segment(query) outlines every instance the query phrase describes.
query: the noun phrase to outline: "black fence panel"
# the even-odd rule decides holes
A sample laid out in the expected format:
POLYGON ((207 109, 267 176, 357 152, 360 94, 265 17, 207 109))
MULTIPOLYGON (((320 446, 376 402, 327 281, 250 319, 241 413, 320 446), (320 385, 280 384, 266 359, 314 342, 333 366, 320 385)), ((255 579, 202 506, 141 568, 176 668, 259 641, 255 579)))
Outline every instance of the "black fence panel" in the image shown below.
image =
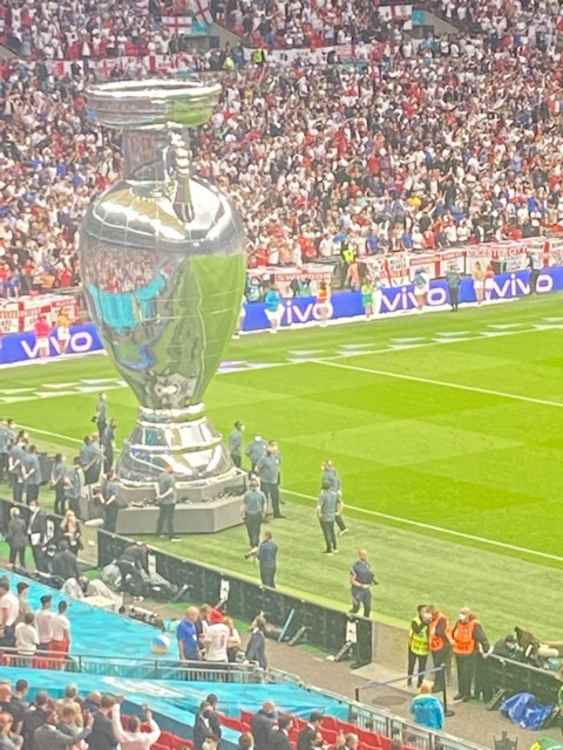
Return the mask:
MULTIPOLYGON (((189 589, 189 598, 193 601, 215 604, 220 601, 222 582, 227 582, 229 587, 228 610, 230 615, 251 622, 261 611, 272 625, 282 628, 287 624, 286 637, 290 638, 303 629, 303 637, 310 643, 330 653, 336 653, 342 648, 350 634, 349 623, 355 624, 356 643, 354 648, 356 665, 370 663, 374 656, 373 644, 375 623, 362 617, 352 617, 342 612, 262 586, 230 574, 150 548, 150 554, 154 556, 157 572, 167 580, 179 586, 187 585, 189 589)), ((132 540, 98 530, 98 566, 103 567, 119 557, 132 540)))

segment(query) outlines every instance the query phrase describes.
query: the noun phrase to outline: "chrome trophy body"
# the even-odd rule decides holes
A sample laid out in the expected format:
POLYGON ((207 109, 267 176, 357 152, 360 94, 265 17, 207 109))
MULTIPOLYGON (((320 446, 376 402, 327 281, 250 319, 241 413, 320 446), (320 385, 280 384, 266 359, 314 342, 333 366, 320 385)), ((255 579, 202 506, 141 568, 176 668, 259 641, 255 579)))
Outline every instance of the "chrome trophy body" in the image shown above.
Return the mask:
POLYGON ((207 483, 215 486, 215 494, 229 494, 242 487, 241 472, 234 467, 218 433, 204 416, 203 395, 237 324, 243 290, 245 267, 245 239, 240 218, 226 197, 214 187, 190 175, 189 128, 207 122, 220 96, 220 85, 178 80, 150 80, 101 84, 87 90, 89 115, 102 125, 123 131, 124 175, 91 204, 80 231, 80 258, 84 290, 91 316, 96 323, 108 353, 140 402, 137 424, 125 443, 116 471, 123 486, 140 491, 152 488, 165 466, 172 465, 182 497, 190 498, 190 488, 207 483))

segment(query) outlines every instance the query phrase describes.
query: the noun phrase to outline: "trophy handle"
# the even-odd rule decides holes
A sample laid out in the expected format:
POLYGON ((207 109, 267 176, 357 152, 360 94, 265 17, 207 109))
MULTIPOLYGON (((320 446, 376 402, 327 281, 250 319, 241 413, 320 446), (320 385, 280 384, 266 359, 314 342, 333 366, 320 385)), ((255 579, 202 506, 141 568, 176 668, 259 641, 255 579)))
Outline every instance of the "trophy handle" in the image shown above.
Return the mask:
POLYGON ((175 174, 177 181, 177 188, 175 197, 173 203, 174 210, 179 219, 185 223, 191 222, 195 216, 190 186, 191 174, 190 141, 188 128, 182 128, 182 130, 170 129, 169 134, 169 138, 172 152, 175 158, 175 174))

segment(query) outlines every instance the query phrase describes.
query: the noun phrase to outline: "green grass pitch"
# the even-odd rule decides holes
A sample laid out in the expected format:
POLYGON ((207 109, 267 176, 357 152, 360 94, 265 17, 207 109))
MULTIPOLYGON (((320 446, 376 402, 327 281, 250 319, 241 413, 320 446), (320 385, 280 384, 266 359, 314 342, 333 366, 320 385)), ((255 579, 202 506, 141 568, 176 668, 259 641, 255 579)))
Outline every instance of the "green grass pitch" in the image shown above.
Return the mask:
MULTIPOLYGON (((459 606, 472 606, 492 636, 499 636, 519 624, 547 638, 560 637, 563 618, 563 481, 563 299, 556 295, 452 313, 436 313, 296 331, 246 336, 231 345, 225 356, 232 371, 215 377, 206 395, 209 416, 226 435, 237 418, 247 424, 247 440, 256 432, 279 441, 283 455, 283 483, 288 519, 270 525, 280 546, 279 585, 343 608, 349 603, 348 570, 359 545, 367 547, 381 585, 375 590, 376 615, 389 621, 406 622, 419 602, 432 601, 454 616, 459 606), (350 533, 341 540, 339 555, 326 559, 314 511, 322 459, 332 457, 341 475, 350 533)), ((107 390, 111 415, 118 419, 122 438, 135 420, 136 404, 132 393, 120 385, 110 360, 101 355, 36 366, 0 370, 0 414, 32 429, 38 445, 72 456, 83 434, 91 431, 96 394, 102 388, 107 390)), ((243 528, 237 528, 212 536, 188 536, 171 551, 255 578, 255 566, 242 558, 247 545, 243 528)), ((50 493, 43 491, 44 502, 50 502, 50 493)))

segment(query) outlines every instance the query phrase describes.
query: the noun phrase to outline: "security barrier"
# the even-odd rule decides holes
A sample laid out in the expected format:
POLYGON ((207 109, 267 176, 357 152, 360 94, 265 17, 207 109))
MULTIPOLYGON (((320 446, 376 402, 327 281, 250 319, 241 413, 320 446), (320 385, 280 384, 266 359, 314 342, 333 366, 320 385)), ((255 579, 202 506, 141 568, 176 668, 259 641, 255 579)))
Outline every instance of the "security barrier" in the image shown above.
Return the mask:
MULTIPOLYGON (((269 623, 285 629, 285 637, 289 639, 301 632, 308 642, 332 653, 337 653, 348 642, 355 657, 355 667, 373 661, 374 651, 375 623, 363 617, 353 616, 260 585, 189 560, 170 555, 154 548, 149 548, 150 554, 154 557, 157 573, 173 584, 189 587, 189 598, 194 601, 215 603, 227 597, 229 615, 248 621, 253 620, 259 612, 263 612, 269 623)), ((102 567, 117 559, 133 541, 104 531, 98 530, 98 566, 102 567)))
POLYGON ((557 705, 560 692, 563 688, 563 681, 558 674, 534 667, 530 665, 494 655, 490 655, 487 660, 487 664, 489 671, 489 679, 494 690, 506 690, 513 694, 521 692, 527 692, 533 694, 541 703, 557 705))

